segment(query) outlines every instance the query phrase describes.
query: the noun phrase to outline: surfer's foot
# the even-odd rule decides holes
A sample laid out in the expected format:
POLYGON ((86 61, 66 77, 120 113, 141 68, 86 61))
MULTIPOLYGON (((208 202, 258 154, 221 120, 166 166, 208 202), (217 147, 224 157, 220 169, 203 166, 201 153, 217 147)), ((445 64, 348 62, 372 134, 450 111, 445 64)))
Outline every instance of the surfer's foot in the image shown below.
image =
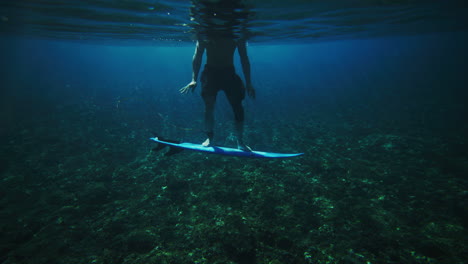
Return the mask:
POLYGON ((246 152, 252 152, 252 149, 250 147, 243 143, 238 142, 238 149, 246 152))
POLYGON ((211 143, 210 138, 207 138, 201 145, 204 147, 210 147, 211 145, 211 143))

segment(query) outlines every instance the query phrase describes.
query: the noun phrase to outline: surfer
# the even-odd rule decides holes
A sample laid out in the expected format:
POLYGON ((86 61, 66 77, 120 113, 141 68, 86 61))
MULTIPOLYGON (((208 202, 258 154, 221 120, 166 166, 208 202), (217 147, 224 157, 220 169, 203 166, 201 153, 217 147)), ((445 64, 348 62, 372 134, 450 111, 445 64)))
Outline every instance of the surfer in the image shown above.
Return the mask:
MULTIPOLYGON (((202 20, 199 25, 197 32, 197 39, 194 56, 192 62, 192 82, 179 90, 183 94, 194 91, 196 86, 204 52, 206 51, 206 63, 200 79, 201 83, 201 93, 205 106, 205 131, 208 138, 201 144, 206 147, 213 145, 214 131, 214 110, 217 94, 220 90, 224 91, 234 113, 235 125, 235 134, 237 138, 238 149, 246 151, 252 151, 243 141, 244 124, 244 111, 242 103, 246 92, 251 98, 255 98, 255 90, 251 84, 250 63, 247 53, 246 41, 245 37, 234 35, 233 30, 226 30, 225 26, 219 30, 215 25, 232 25, 232 22, 240 21, 240 17, 235 15, 235 10, 239 10, 237 6, 221 6, 214 3, 204 4, 201 14, 196 13, 195 20, 202 20), (237 48, 245 80, 245 85, 236 73, 234 66, 234 54, 237 48), (211 17, 216 17, 216 21, 211 21, 211 17)), ((194 8, 192 10, 200 11, 202 10, 194 8)), ((244 18, 246 13, 240 13, 244 18)))

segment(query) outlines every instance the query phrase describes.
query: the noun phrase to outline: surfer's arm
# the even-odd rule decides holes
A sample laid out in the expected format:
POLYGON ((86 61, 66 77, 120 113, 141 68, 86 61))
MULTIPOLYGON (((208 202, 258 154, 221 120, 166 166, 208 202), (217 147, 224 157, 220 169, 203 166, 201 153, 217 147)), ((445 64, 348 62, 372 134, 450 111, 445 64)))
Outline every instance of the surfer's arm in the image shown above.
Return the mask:
POLYGON ((238 42, 237 46, 239 54, 243 72, 246 84, 246 86, 247 92, 250 97, 255 98, 255 91, 252 85, 251 81, 251 77, 250 62, 247 54, 246 41, 242 40, 238 42))
POLYGON ((202 60, 204 51, 205 51, 205 44, 202 42, 197 41, 195 52, 192 63, 193 72, 192 77, 192 82, 196 82, 198 79, 199 72, 201 67, 202 60))
POLYGON ((193 92, 197 84, 198 77, 201 66, 203 55, 205 49, 205 45, 201 42, 197 41, 195 51, 192 62, 192 81, 186 86, 181 89, 180 90, 181 93, 186 93, 190 90, 193 92))

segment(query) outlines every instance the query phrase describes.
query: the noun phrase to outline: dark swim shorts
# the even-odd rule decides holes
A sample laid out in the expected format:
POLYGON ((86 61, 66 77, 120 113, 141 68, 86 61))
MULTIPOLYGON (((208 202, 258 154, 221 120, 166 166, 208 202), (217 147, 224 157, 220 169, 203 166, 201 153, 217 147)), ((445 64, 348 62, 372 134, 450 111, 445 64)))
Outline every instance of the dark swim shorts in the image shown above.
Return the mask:
POLYGON ((202 97, 208 97, 217 95, 218 91, 223 90, 230 101, 242 101, 245 97, 245 88, 243 83, 240 77, 236 73, 234 67, 226 67, 222 68, 205 65, 205 67, 201 77, 202 97))

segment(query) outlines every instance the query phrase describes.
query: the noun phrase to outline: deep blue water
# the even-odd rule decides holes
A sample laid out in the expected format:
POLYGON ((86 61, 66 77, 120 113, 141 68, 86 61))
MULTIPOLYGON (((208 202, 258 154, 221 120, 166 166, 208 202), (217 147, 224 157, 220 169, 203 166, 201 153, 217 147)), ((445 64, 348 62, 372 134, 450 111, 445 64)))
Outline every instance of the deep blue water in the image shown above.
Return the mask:
MULTIPOLYGON (((426 125, 439 130, 451 130, 455 125, 464 127, 462 121, 466 112, 465 102, 467 77, 464 73, 466 68, 466 34, 446 33, 407 37, 395 37, 328 42, 311 44, 279 45, 249 45, 249 51, 254 85, 259 97, 254 101, 248 98, 245 103, 249 119, 270 119, 272 115, 287 116, 294 119, 318 107, 331 108, 338 114, 340 108, 356 108, 361 117, 379 119, 379 114, 390 115, 402 123, 418 115, 428 115, 426 125)), ((2 116, 11 122, 2 128, 2 132, 26 119, 33 119, 39 107, 45 111, 55 111, 57 106, 90 102, 104 108, 138 108, 143 112, 156 111, 174 121, 180 118, 189 126, 195 128, 203 110, 199 87, 194 95, 180 95, 178 90, 190 81, 193 47, 189 45, 174 47, 93 45, 66 41, 15 37, 2 39, 2 116)), ((223 123, 231 117, 228 107, 221 94, 219 109, 223 123)), ((154 118, 142 112, 141 117, 151 126, 154 118)), ((237 73, 241 74, 238 58, 236 54, 237 73)))

